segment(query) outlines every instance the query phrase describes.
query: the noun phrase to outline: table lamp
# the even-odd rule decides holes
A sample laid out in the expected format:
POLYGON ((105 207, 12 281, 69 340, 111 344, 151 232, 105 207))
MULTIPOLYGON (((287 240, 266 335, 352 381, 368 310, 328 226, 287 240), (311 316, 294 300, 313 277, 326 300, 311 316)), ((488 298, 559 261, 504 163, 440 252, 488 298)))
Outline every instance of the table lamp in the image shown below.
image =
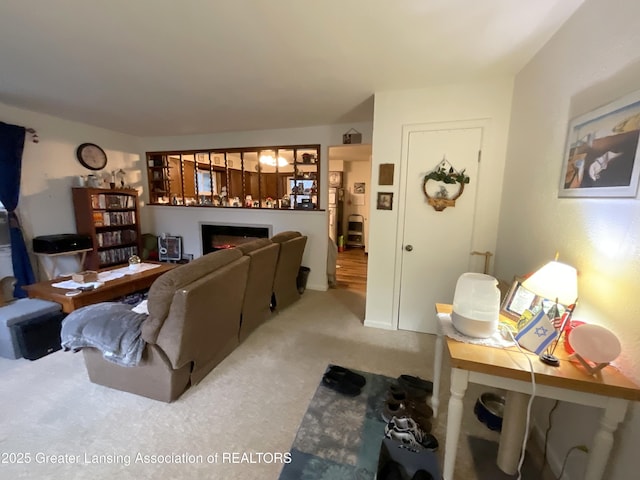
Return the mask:
MULTIPOLYGON (((555 299, 555 303, 548 313, 552 323, 559 314, 558 304, 567 305, 574 305, 577 301, 577 272, 575 268, 560 262, 557 259, 548 263, 534 273, 522 283, 523 287, 540 297, 551 300, 555 299)), ((556 340, 551 350, 540 355, 540 360, 549 365, 558 366, 559 362, 558 358, 553 355, 566 325, 570 318, 573 311, 573 306, 567 315, 565 315, 556 340)))

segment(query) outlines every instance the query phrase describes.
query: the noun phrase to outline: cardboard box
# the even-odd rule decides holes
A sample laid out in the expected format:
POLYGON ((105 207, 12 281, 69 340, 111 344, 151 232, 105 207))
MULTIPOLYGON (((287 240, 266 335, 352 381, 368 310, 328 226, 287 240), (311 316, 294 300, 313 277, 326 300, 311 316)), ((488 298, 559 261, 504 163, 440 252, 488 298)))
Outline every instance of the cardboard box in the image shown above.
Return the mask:
POLYGON ((98 273, 95 271, 83 271, 76 273, 72 274, 72 280, 79 283, 85 283, 94 282, 98 281, 98 273))

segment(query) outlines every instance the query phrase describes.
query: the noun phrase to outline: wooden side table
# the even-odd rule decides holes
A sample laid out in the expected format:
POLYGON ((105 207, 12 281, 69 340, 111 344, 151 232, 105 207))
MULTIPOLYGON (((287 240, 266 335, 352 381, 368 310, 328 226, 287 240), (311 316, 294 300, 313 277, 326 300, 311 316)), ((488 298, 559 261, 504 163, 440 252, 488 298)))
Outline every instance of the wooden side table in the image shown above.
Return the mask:
MULTIPOLYGON (((499 348, 463 342, 444 336, 438 317, 439 330, 435 353, 433 402, 434 412, 437 412, 443 350, 446 343, 451 365, 451 384, 448 408, 443 475, 444 480, 453 480, 455 463, 463 413, 463 399, 469 382, 507 390, 503 427, 498 454, 498 466, 509 475, 515 473, 520 452, 512 446, 521 445, 525 433, 524 422, 529 395, 532 390, 529 364, 517 347, 499 348)), ((560 367, 553 367, 542 363, 535 354, 527 352, 531 359, 535 374, 536 396, 543 397, 601 408, 602 414, 598 431, 594 437, 588 459, 584 480, 601 480, 614 442, 614 434, 618 426, 624 419, 630 401, 640 401, 640 387, 609 365, 595 375, 591 375, 578 364, 569 360, 568 356, 559 351, 560 367)), ((452 305, 436 304, 436 313, 452 313, 452 305)))
POLYGON ((80 263, 81 269, 83 268, 87 252, 93 251, 91 247, 87 249, 83 249, 64 252, 56 253, 34 253, 38 257, 43 268, 46 274, 48 279, 51 280, 55 278, 55 273, 57 266, 57 261, 59 257, 64 256, 81 255, 80 263), (46 258, 50 259, 50 263, 43 259, 46 258))

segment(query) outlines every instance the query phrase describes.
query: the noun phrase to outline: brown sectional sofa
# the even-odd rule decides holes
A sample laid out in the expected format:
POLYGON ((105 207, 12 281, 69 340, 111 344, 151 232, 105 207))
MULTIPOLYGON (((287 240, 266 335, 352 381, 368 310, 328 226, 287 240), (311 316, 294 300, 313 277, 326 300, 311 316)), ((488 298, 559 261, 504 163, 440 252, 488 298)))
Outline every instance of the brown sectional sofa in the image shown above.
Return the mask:
POLYGON ((148 317, 142 322, 142 337, 146 343, 140 364, 134 367, 124 367, 105 360, 100 350, 93 348, 82 348, 89 377, 92 382, 167 402, 175 400, 192 385, 196 385, 243 340, 270 317, 273 298, 277 298, 279 311, 300 297, 296 287, 296 279, 307 237, 297 232, 284 232, 270 239, 256 240, 235 248, 213 252, 163 274, 151 286, 148 297, 148 317))

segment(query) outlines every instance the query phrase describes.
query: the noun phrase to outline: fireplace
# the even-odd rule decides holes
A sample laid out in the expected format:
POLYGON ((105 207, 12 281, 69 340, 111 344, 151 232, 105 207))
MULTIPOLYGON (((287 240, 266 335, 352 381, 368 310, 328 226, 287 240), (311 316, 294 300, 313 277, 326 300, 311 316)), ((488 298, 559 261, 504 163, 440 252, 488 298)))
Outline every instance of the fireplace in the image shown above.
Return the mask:
POLYGON ((240 225, 218 224, 201 224, 201 231, 202 249, 203 255, 218 250, 228 248, 232 248, 241 244, 260 238, 270 238, 272 230, 272 225, 240 225))

